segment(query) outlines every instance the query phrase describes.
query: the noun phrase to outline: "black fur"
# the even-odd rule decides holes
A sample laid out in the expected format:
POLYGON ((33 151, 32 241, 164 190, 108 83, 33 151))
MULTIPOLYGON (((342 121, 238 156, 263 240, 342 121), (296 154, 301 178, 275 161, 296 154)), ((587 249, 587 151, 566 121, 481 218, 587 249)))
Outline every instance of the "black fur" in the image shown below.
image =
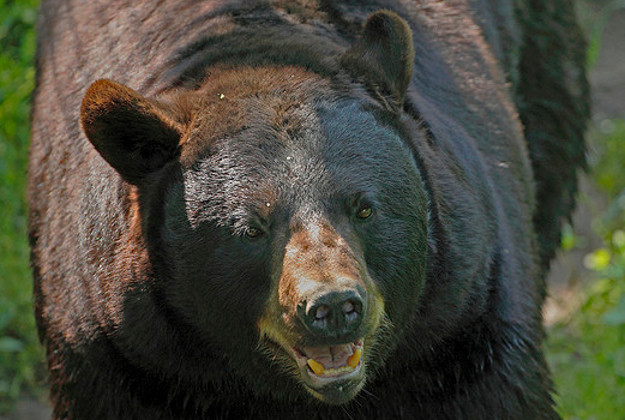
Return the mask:
POLYGON ((547 7, 536 1, 462 0, 446 2, 216 1, 212 2, 116 3, 114 7, 81 2, 45 1, 41 8, 29 178, 30 232, 38 329, 47 351, 55 419, 252 419, 337 418, 520 419, 557 418, 551 397, 552 385, 542 352, 541 307, 545 291, 544 274, 558 242, 560 226, 572 209, 576 170, 584 166, 582 137, 588 112, 582 39, 566 0, 547 7), (363 379, 314 397, 284 346, 322 346, 337 343, 312 334, 297 323, 298 281, 307 276, 336 288, 334 273, 348 273, 363 293, 367 309, 362 326, 342 343, 365 337, 363 379), (371 216, 361 221, 358 210, 372 207, 371 216))

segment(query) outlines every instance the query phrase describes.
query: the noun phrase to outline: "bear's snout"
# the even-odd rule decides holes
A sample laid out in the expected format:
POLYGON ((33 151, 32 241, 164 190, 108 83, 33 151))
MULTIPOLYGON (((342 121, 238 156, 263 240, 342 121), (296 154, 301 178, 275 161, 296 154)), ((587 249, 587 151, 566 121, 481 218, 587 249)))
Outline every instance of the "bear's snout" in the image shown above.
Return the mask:
POLYGON ((329 222, 318 222, 304 226, 300 225, 292 234, 286 246, 278 290, 278 301, 283 312, 305 341, 313 343, 344 343, 353 341, 362 335, 368 308, 368 292, 365 272, 348 243, 336 231, 329 222))
POLYGON ((323 289, 309 300, 301 303, 298 307, 297 315, 309 331, 315 335, 321 336, 325 338, 331 338, 338 339, 349 336, 358 330, 362 322, 363 317, 366 312, 366 300, 363 296, 365 292, 362 288, 353 287, 343 290, 333 290, 327 291, 323 289))

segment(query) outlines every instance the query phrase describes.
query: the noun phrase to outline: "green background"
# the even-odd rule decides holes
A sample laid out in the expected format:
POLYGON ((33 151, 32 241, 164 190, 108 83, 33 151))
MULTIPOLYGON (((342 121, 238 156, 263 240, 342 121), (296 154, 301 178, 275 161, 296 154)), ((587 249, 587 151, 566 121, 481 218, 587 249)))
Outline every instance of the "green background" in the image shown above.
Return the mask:
MULTIPOLYGON (((567 255, 582 260, 583 270, 559 279, 552 289, 555 316, 549 322, 546 350, 559 394, 556 398, 561 415, 566 419, 625 419, 625 129, 625 122, 613 115, 609 117, 595 115, 593 126, 589 132, 591 172, 585 178, 585 187, 579 198, 580 205, 592 209, 590 220, 582 221, 591 225, 593 230, 566 227, 561 258, 566 261, 567 255)), ((0 1, 0 416, 11 412, 20 398, 38 398, 45 402, 45 369, 42 350, 37 340, 32 310, 32 282, 28 265, 25 194, 29 131, 30 98, 34 83, 33 61, 35 50, 35 27, 37 0, 0 1)), ((590 39, 589 66, 591 70, 597 65, 607 22, 611 14, 625 7, 625 1, 588 2, 579 4, 579 12, 590 39)))

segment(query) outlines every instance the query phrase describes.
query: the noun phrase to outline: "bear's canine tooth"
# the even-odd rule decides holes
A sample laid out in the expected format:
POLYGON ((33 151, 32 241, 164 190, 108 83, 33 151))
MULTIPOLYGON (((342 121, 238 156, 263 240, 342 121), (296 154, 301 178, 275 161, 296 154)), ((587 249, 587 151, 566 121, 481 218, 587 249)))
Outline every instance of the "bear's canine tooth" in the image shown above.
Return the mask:
POLYGON ((347 362, 348 366, 355 369, 360 361, 362 353, 362 349, 360 348, 355 348, 354 353, 349 357, 347 362))
POLYGON ((317 376, 319 376, 323 374, 325 370, 325 368, 322 364, 318 362, 313 359, 307 359, 307 364, 317 376))

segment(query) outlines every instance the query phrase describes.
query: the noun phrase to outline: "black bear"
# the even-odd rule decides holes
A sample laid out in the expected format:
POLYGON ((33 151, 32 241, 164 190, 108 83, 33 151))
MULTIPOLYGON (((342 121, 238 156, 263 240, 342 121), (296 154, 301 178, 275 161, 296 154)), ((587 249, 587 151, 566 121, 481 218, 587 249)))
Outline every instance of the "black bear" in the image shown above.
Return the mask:
POLYGON ((93 2, 49 0, 41 6, 29 178, 29 227, 39 336, 46 347, 55 419, 481 419, 558 419, 551 396, 552 385, 542 351, 541 307, 545 292, 544 276, 558 243, 561 223, 571 212, 578 168, 584 167, 583 133, 588 112, 583 41, 568 0, 344 1, 236 1, 93 2))

